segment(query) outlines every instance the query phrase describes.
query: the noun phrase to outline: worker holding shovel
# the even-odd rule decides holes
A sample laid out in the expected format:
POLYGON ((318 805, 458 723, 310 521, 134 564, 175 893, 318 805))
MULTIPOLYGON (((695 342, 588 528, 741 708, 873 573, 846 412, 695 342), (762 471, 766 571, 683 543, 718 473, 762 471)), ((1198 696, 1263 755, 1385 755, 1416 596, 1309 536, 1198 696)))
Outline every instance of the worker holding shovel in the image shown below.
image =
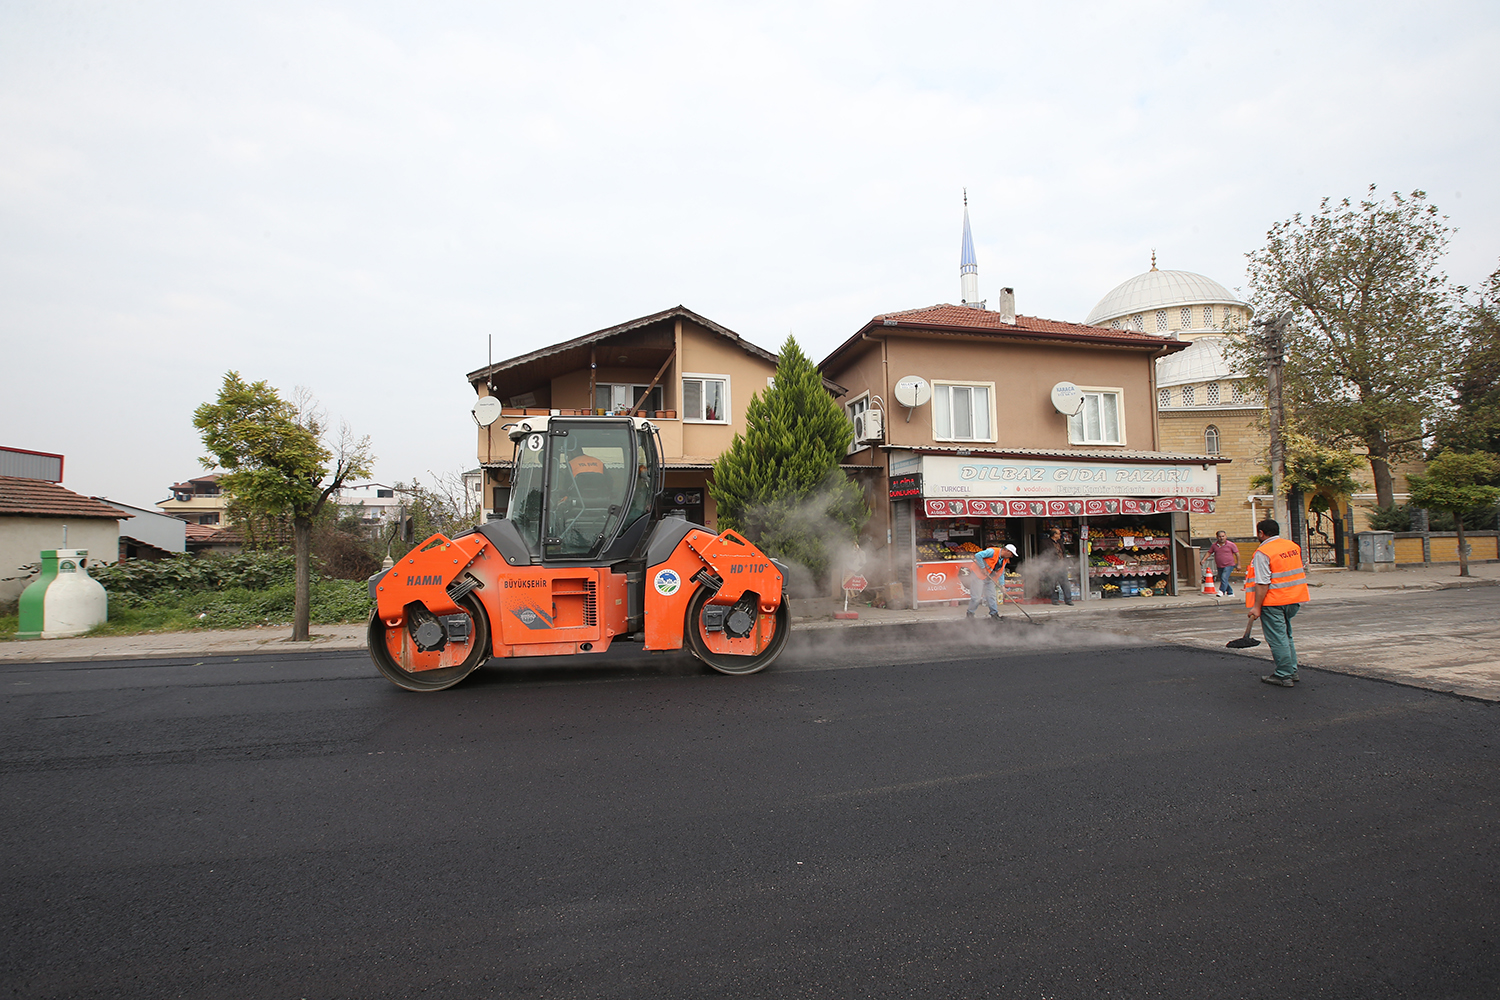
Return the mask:
POLYGON ((1274 658, 1274 673, 1260 677, 1263 682, 1291 688, 1298 680, 1298 661, 1292 633, 1292 620, 1301 605, 1310 599, 1305 566, 1300 548, 1294 541, 1281 538, 1278 521, 1267 518, 1256 525, 1259 546, 1253 556, 1246 580, 1245 594, 1249 618, 1260 620, 1264 636, 1274 658))
POLYGON ((978 569, 979 581, 970 585, 970 595, 966 618, 973 618, 982 599, 987 601, 990 619, 1000 619, 996 595, 998 586, 1003 586, 1006 566, 1018 553, 1014 545, 1008 544, 1002 547, 990 547, 975 553, 973 560, 978 569))

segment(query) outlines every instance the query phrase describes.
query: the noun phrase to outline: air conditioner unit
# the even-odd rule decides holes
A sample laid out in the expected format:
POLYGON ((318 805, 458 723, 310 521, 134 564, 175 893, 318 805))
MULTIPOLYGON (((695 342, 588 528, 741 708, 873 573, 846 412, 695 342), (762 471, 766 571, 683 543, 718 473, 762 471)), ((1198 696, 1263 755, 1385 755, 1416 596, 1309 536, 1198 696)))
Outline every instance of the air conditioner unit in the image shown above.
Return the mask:
POLYGON ((883 411, 877 410, 867 410, 854 416, 854 434, 856 443, 861 444, 881 443, 884 439, 883 426, 883 411))

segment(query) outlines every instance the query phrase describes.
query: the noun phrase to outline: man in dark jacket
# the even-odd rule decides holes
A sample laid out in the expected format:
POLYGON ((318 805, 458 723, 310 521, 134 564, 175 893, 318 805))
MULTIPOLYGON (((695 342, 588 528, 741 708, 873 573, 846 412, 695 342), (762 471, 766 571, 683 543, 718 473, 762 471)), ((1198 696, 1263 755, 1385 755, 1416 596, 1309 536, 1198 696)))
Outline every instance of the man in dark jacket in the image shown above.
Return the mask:
POLYGON ((1067 571, 1067 553, 1062 544, 1060 528, 1054 527, 1049 529, 1047 538, 1043 543, 1041 553, 1041 562, 1044 574, 1042 585, 1042 596, 1051 598, 1054 605, 1065 603, 1070 606, 1073 604, 1067 571), (1057 596, 1060 591, 1062 601, 1057 596))

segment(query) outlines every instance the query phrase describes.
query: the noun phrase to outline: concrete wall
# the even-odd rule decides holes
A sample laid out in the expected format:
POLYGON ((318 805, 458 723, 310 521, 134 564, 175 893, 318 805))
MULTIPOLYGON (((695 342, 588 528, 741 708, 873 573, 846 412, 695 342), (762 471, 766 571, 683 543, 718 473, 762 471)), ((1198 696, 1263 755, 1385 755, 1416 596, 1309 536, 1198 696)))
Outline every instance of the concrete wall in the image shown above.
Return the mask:
POLYGON ((87 549, 90 565, 117 562, 120 529, 118 521, 101 519, 78 518, 0 517, 0 606, 11 610, 32 576, 26 576, 17 568, 24 564, 40 562, 40 551, 45 549, 70 548, 87 549), (67 528, 66 546, 64 542, 64 524, 67 528), (25 577, 21 579, 4 579, 12 577, 25 577))

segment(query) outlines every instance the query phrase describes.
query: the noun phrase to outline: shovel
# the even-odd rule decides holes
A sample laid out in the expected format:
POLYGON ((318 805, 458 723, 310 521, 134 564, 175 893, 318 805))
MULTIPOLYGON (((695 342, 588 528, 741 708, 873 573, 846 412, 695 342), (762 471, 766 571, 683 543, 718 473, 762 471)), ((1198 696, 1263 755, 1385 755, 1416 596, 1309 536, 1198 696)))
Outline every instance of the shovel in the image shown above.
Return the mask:
POLYGON ((1247 618, 1247 624, 1243 636, 1229 641, 1226 646, 1234 649, 1254 647, 1260 645, 1260 640, 1249 636, 1255 620, 1252 618, 1247 618))

